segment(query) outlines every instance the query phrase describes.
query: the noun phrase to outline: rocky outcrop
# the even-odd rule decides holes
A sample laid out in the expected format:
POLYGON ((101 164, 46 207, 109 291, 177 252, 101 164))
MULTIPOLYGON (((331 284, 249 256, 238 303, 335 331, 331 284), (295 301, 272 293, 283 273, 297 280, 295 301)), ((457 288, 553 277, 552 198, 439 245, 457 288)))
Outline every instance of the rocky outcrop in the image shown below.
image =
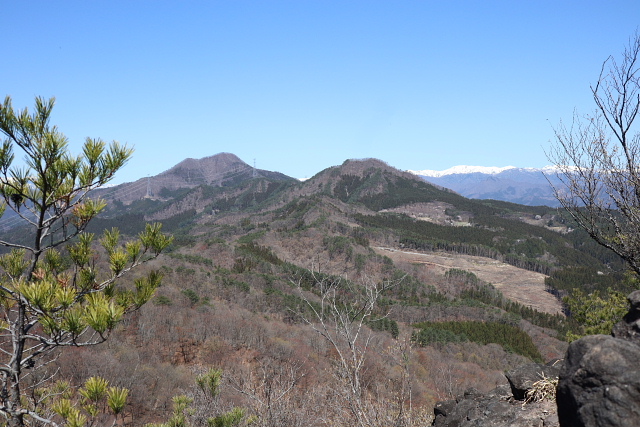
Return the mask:
POLYGON ((628 297, 630 307, 629 311, 625 316, 622 321, 616 324, 613 329, 612 335, 616 338, 622 339, 640 344, 640 290, 631 293, 628 297))
POLYGON ((640 291, 636 291, 629 296, 630 312, 614 327, 613 336, 603 335, 588 336, 573 342, 569 347, 563 368, 560 373, 557 394, 558 415, 561 427, 635 427, 640 425, 640 370, 637 365, 640 358, 640 291))
POLYGON ((487 394, 480 394, 474 389, 470 389, 460 396, 453 400, 439 402, 434 409, 435 418, 432 425, 436 427, 559 427, 558 420, 553 399, 533 400, 526 402, 525 397, 538 381, 546 379, 556 379, 559 371, 559 367, 537 364, 527 364, 506 373, 509 384, 499 386, 487 394))
POLYGON ((511 387, 513 398, 517 400, 524 401, 527 397, 527 392, 533 389, 535 383, 541 380, 550 379, 554 380, 558 378, 560 371, 561 362, 554 362, 548 365, 534 364, 523 365, 506 373, 506 377, 511 387))

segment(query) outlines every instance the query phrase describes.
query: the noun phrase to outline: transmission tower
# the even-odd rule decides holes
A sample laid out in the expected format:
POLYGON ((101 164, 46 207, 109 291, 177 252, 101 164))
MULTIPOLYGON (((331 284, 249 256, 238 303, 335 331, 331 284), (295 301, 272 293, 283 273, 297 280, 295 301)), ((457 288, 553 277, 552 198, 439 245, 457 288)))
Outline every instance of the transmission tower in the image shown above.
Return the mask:
POLYGON ((147 188, 145 198, 151 198, 152 196, 151 190, 150 187, 150 178, 148 175, 147 180, 147 188))

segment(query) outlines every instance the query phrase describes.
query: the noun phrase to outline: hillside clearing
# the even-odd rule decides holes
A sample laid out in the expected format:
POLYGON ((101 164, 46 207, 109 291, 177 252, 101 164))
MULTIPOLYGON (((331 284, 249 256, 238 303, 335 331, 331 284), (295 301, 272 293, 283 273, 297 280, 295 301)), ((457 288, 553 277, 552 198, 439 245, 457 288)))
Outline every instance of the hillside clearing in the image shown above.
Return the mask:
POLYGON ((493 259, 483 257, 454 254, 440 252, 436 253, 426 253, 403 251, 389 248, 375 247, 374 249, 377 253, 390 257, 394 262, 401 261, 423 265, 427 268, 443 273, 447 270, 453 268, 460 269, 474 273, 480 279, 489 283, 502 292, 505 297, 542 312, 553 314, 562 313, 562 306, 560 301, 545 290, 544 280, 547 276, 543 274, 521 269, 493 259))

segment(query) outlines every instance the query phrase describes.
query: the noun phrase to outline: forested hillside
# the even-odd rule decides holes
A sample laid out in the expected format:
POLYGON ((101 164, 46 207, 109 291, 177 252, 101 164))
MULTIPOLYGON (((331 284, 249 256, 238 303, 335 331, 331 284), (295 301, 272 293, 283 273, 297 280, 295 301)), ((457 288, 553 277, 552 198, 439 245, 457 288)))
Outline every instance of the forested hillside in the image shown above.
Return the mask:
POLYGON ((194 411, 224 413, 238 406, 246 416, 258 416, 258 425, 346 425, 354 422, 348 405, 357 405, 364 413, 384 420, 427 423, 435 401, 454 396, 471 386, 487 391, 503 380, 502 372, 531 360, 544 362, 564 355, 566 333, 580 328, 568 317, 540 312, 506 297, 470 272, 452 269, 441 275, 420 264, 398 263, 372 249, 378 246, 421 252, 440 252, 487 257, 548 275, 548 291, 561 296, 575 287, 587 289, 616 285, 624 272, 621 261, 592 245, 558 210, 544 207, 528 207, 502 202, 469 200, 375 160, 361 160, 326 169, 303 183, 273 174, 225 180, 225 171, 214 185, 203 183, 183 188, 163 188, 132 201, 118 195, 134 194, 123 187, 101 193, 110 205, 105 214, 91 222, 90 233, 118 227, 124 235, 135 236, 148 220, 159 220, 174 239, 167 251, 144 268, 161 270, 164 279, 154 298, 126 321, 106 345, 66 352, 53 362, 61 377, 79 385, 95 374, 130 390, 127 420, 133 425, 165 420, 172 415, 172 397, 184 393, 194 398, 194 411), (212 368, 222 370, 215 404, 199 398, 196 377, 212 368), (345 329, 360 332, 358 340, 326 332, 346 313, 345 329), (355 374, 359 383, 357 402, 348 389, 355 374), (343 362, 349 355, 359 358, 357 367, 343 362), (374 294, 375 305, 364 304, 374 294))

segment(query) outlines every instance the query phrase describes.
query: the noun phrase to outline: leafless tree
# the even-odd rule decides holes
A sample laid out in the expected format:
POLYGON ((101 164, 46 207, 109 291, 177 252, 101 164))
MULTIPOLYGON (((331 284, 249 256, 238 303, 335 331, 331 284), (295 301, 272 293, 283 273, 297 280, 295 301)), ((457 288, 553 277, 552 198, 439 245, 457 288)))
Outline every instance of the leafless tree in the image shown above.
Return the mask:
POLYGON ((300 390, 299 384, 306 375, 302 362, 296 361, 288 361, 265 358, 258 362, 258 366, 250 372, 230 372, 223 375, 231 389, 232 389, 248 398, 248 405, 257 417, 252 424, 258 427, 273 427, 286 425, 292 427, 299 427, 312 424, 304 400, 304 391, 300 390))
POLYGON ((340 395, 336 401, 346 409, 346 417, 353 420, 357 426, 366 427, 378 425, 379 415, 376 410, 376 405, 371 405, 363 383, 363 373, 368 349, 372 346, 373 332, 367 327, 367 323, 375 320, 376 303, 385 291, 396 284, 391 282, 376 282, 366 278, 359 285, 343 278, 326 276, 317 274, 311 290, 316 298, 304 292, 301 281, 293 280, 306 304, 311 317, 299 312, 300 317, 318 334, 328 342, 335 354, 335 366, 333 372, 339 386, 334 391, 340 395))
POLYGON ((557 168, 557 175, 562 184, 555 187, 555 196, 580 227, 584 228, 597 243, 610 249, 626 260, 633 270, 640 275, 640 163, 640 136, 636 120, 640 107, 640 36, 637 32, 631 39, 620 58, 609 57, 603 64, 596 84, 590 87, 596 107, 594 113, 584 116, 574 113, 572 126, 559 125, 555 130, 555 143, 547 155, 557 168))

